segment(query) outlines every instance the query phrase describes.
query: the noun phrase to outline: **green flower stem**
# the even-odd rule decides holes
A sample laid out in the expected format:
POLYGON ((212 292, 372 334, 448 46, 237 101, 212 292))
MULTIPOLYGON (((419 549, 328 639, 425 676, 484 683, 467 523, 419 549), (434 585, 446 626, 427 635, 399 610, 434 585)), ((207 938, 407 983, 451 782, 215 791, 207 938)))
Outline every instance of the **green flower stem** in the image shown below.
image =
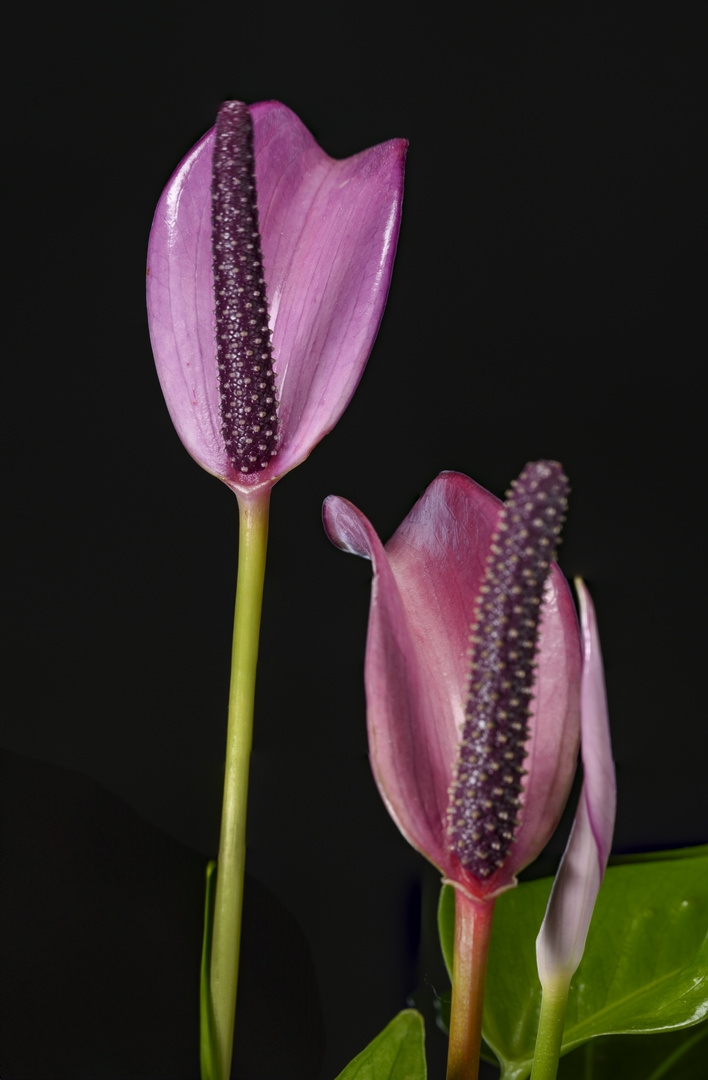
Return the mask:
POLYGON ((270 488, 250 496, 239 495, 239 554, 228 719, 225 777, 215 899, 210 970, 211 1007, 215 1042, 215 1080, 227 1080, 230 1074, 237 986, 242 909, 249 760, 251 751, 256 673, 267 542, 270 488))
POLYGON ((494 907, 494 900, 483 902, 472 901, 459 889, 455 889, 455 933, 447 1080, 477 1080, 479 1068, 484 990, 488 953, 494 907))
POLYGON ((538 1031, 531 1074, 533 1080, 555 1080, 558 1069, 570 982, 570 978, 560 975, 542 987, 542 996, 538 1031))

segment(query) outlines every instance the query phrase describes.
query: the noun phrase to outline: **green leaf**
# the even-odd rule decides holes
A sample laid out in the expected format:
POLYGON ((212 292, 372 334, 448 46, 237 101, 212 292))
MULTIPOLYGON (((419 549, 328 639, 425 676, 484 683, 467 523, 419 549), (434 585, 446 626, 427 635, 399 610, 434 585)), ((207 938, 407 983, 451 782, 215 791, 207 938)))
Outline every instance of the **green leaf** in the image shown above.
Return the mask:
POLYGON ((217 1061, 216 1038, 210 991, 210 963, 215 889, 216 885, 216 861, 209 861, 206 870, 206 882, 203 941, 200 977, 200 1064, 201 1080, 217 1080, 217 1061))
MULTIPOLYGON (((600 1035, 667 1031, 695 1024, 708 1015, 708 855, 623 864, 608 869, 598 899, 583 959, 570 986, 562 1054, 600 1035)), ((484 1037, 501 1062, 503 1080, 521 1080, 530 1073, 539 1015, 541 991, 536 968, 535 941, 546 907, 553 879, 530 881, 502 895, 497 902, 489 957, 483 1027, 484 1037)))
POLYGON ((705 1080, 708 1055, 708 1021, 701 1024, 671 1032, 639 1036, 612 1036, 592 1040, 561 1059, 557 1080, 705 1080))
POLYGON ((387 1026, 338 1076, 336 1080, 426 1080, 427 1073, 424 1046, 424 1029, 422 1016, 416 1010, 405 1010, 398 1014, 387 1026))
POLYGON ((610 866, 630 863, 660 861, 701 857, 708 854, 708 844, 688 847, 630 854, 610 855, 609 862, 610 866))

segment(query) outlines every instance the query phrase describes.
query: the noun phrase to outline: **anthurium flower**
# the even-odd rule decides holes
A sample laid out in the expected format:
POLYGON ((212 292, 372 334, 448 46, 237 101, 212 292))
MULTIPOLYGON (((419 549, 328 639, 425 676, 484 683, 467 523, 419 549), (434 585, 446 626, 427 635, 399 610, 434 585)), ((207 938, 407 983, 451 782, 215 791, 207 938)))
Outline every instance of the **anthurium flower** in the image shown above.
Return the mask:
POLYGON ((324 504, 324 523, 330 539, 343 549, 372 560, 374 573, 365 666, 369 744, 374 776, 387 808, 405 837, 472 901, 490 900, 516 883, 516 873, 534 859, 554 831, 567 798, 575 769, 579 735, 580 640, 569 586, 551 560, 564 511, 566 482, 557 463, 540 462, 526 467, 504 504, 467 477, 450 471, 437 477, 384 548, 367 518, 347 500, 331 496, 324 504))
POLYGON ((197 143, 174 172, 158 204, 149 242, 147 292, 150 332, 157 369, 170 414, 183 444, 199 464, 242 495, 268 486, 307 457, 316 443, 336 424, 355 390, 376 335, 388 292, 400 222, 406 142, 395 139, 341 161, 324 154, 297 116, 277 101, 248 106, 230 101, 221 108, 216 126, 197 143))
POLYGON ((253 105, 229 101, 220 108, 216 124, 187 155, 170 180, 158 204, 149 242, 147 298, 151 339, 160 382, 176 431, 193 458, 235 491, 239 506, 239 563, 235 612, 222 822, 214 899, 205 928, 201 992, 201 1056, 205 1078, 224 1080, 230 1076, 243 892, 246 808, 260 620, 266 557, 270 488, 284 474, 301 462, 341 416, 360 378, 381 319, 391 277, 401 213, 405 142, 396 139, 339 162, 327 157, 293 112, 275 101, 253 105))
POLYGON ((616 782, 612 754, 602 658, 594 606, 582 579, 576 579, 582 635, 583 659, 581 690, 581 753, 583 765, 583 784, 571 834, 554 883, 546 914, 537 941, 537 958, 540 979, 544 989, 559 981, 567 986, 581 960, 594 907, 604 875, 612 843, 616 806, 616 782))

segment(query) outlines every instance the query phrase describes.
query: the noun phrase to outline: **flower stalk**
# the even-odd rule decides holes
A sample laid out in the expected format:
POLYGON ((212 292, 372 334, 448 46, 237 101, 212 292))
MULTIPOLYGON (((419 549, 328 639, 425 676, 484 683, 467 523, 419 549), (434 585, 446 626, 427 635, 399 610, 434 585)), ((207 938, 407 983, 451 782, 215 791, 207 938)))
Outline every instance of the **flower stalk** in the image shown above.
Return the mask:
POLYGON ((447 1075, 447 1080, 476 1080, 479 1068, 484 992, 488 954, 495 900, 479 902, 471 900, 461 889, 455 889, 455 933, 447 1075))
MULTIPOLYGON (((252 741, 256 672, 266 557, 270 492, 266 487, 251 497, 239 496, 239 553, 228 718, 225 776, 212 935, 209 986, 215 1045, 212 1056, 218 1069, 213 1080, 226 1080, 230 1074, 236 1001, 242 915, 249 763, 252 741)), ((209 1031, 202 1029, 202 1041, 209 1037, 209 1031)))
POLYGON ((543 986, 538 1030, 531 1075, 532 1080, 555 1080, 559 1064, 571 976, 562 975, 543 986))

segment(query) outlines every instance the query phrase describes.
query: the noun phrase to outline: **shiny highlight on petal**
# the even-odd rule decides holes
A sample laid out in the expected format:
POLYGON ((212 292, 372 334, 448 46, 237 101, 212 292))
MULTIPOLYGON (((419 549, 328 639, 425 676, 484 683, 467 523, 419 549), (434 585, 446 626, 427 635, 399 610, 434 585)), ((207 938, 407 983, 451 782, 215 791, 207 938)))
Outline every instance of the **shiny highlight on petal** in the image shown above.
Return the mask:
POLYGON ((530 710, 538 648, 540 607, 567 500, 568 483, 558 462, 528 463, 513 486, 499 519, 490 546, 484 583, 480 587, 470 639, 472 644, 468 694, 465 717, 447 813, 449 846, 468 872, 484 880, 504 864, 518 824, 530 710))

